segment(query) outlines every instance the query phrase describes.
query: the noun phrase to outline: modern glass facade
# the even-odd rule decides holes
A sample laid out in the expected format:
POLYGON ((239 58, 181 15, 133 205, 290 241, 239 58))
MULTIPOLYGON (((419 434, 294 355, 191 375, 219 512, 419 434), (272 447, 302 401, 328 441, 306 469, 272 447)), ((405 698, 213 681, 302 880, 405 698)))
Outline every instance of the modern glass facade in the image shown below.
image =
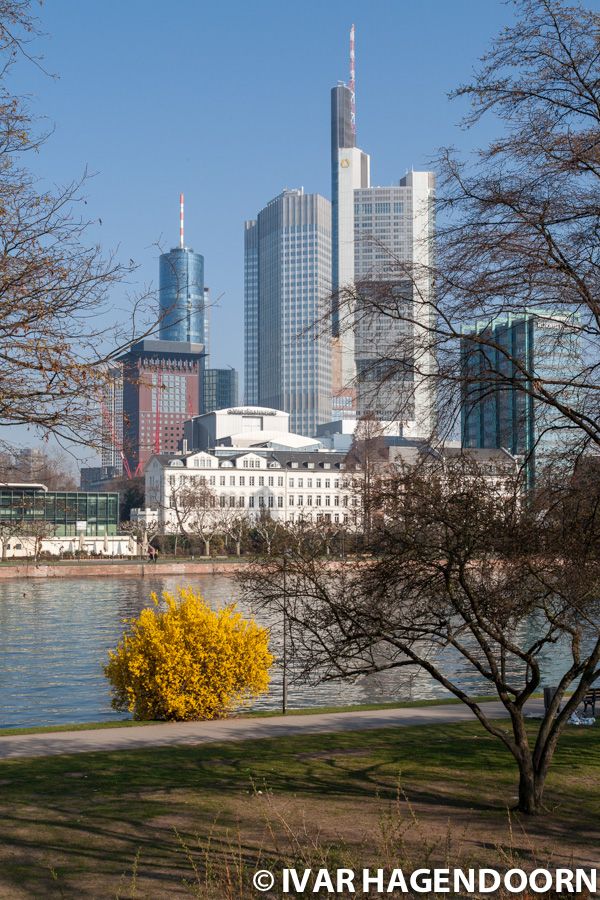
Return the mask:
POLYGON ((238 372, 233 369, 206 369, 204 374, 203 389, 203 413, 208 413, 217 410, 238 406, 238 372))
POLYGON ((245 221, 244 244, 244 399, 246 404, 253 405, 258 405, 259 330, 259 316, 258 261, 258 229, 256 220, 245 221))
POLYGON ((529 487, 534 483, 536 467, 552 462, 567 449, 569 442, 568 421, 553 408, 535 401, 528 391, 528 384, 535 378, 553 381, 553 393, 560 390, 560 382, 566 383, 562 399, 569 404, 574 401, 574 392, 567 382, 575 377, 580 365, 580 348, 578 332, 570 328, 561 313, 531 312, 502 316, 491 322, 478 324, 470 331, 485 340, 480 344, 465 334, 461 342, 462 372, 464 380, 461 421, 463 446, 469 448, 503 448, 524 460, 529 487))
POLYGON ((411 172, 395 186, 358 189, 354 191, 354 275, 359 297, 356 312, 354 351, 357 371, 358 411, 360 415, 371 412, 381 419, 415 423, 417 434, 426 437, 432 433, 435 421, 434 405, 426 379, 418 377, 433 365, 426 352, 416 346, 414 322, 423 321, 425 335, 430 325, 431 309, 429 302, 431 286, 427 272, 434 233, 433 198, 435 183, 433 172, 411 172), (382 312, 378 312, 368 298, 369 292, 374 292, 382 312), (418 284, 418 296, 423 302, 414 302, 413 280, 418 284), (414 361, 419 356, 418 372, 414 361), (367 301, 361 305, 360 295, 367 301))
POLYGON ((104 492, 74 492, 46 491, 36 486, 0 485, 0 523, 23 523, 44 522, 54 526, 54 535, 60 537, 70 537, 82 534, 93 536, 113 535, 118 533, 119 515, 119 494, 104 492))
POLYGON ((272 201, 260 212, 254 225, 255 233, 252 244, 246 243, 246 261, 248 267, 250 254, 256 254, 256 272, 253 283, 257 300, 254 318, 258 336, 256 366, 252 374, 258 386, 258 396, 252 398, 253 403, 290 412, 291 431, 312 436, 318 425, 331 419, 331 342, 325 328, 319 327, 328 309, 331 292, 331 204, 324 198, 316 194, 307 195, 301 190, 286 190, 272 201))
POLYGON ((188 248, 176 248, 160 256, 159 271, 160 339, 165 340, 205 344, 205 303, 204 280, 204 257, 188 248))

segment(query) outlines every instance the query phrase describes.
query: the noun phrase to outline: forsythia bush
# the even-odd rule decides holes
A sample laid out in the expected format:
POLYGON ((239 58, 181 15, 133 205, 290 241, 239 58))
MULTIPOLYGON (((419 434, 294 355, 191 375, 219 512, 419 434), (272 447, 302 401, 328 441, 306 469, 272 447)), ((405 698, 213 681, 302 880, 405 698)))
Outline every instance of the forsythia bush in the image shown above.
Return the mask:
POLYGON ((167 609, 159 610, 159 597, 152 593, 154 608, 144 609, 137 619, 130 620, 128 629, 115 651, 109 652, 109 661, 104 670, 113 688, 112 708, 131 711, 136 719, 153 720, 192 720, 222 717, 232 710, 267 690, 269 683, 269 670, 274 658, 268 650, 268 630, 243 617, 232 604, 218 611, 210 610, 200 595, 189 589, 179 589, 177 598, 167 592, 161 594, 167 609))

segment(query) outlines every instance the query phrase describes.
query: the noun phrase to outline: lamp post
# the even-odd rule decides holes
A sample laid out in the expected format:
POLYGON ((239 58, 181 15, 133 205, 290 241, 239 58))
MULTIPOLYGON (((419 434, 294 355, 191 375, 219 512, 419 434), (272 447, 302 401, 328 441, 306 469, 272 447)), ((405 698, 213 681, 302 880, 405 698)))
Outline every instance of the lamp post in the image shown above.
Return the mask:
POLYGON ((288 686, 287 681, 287 552, 284 548, 283 555, 283 644, 282 667, 282 713, 286 715, 287 707, 287 690, 288 686))

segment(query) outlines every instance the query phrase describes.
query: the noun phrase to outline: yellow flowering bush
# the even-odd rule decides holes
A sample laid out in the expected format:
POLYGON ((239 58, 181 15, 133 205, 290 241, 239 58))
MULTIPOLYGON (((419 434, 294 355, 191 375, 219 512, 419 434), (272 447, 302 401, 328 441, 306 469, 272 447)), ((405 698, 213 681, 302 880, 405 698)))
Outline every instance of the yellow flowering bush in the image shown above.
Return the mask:
POLYGON ((109 661, 104 670, 113 690, 112 707, 118 710, 129 710, 138 720, 197 720, 223 717, 268 689, 270 668, 274 659, 268 648, 269 632, 249 619, 245 619, 233 604, 214 612, 192 588, 180 588, 177 597, 167 591, 162 594, 165 608, 161 610, 158 595, 152 594, 153 607, 144 609, 137 619, 128 620, 129 627, 115 650, 109 652, 109 661))

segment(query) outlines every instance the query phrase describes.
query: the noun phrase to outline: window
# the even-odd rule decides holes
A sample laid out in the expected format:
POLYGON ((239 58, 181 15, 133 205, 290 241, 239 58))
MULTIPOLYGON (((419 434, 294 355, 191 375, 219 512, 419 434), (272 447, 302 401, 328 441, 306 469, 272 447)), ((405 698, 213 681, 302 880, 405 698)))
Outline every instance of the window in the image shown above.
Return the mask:
POLYGON ((259 507, 264 507, 265 505, 265 499, 261 494, 259 497, 259 507))
POLYGON ((292 477, 290 477, 289 482, 289 487, 292 488, 294 487, 294 478, 292 477))
POLYGON ((226 482, 226 479, 224 475, 221 475, 219 478, 219 484, 222 486, 224 486, 226 482))
POLYGON ((316 488, 321 488, 321 479, 319 478, 320 479, 316 479, 316 485, 315 483, 316 488))
POLYGON ((344 496, 343 499, 343 506, 346 507, 348 506, 348 496, 344 496))
POLYGON ((258 482, 259 486, 264 486, 264 478, 263 476, 259 476, 258 482))
POLYGON ((326 495, 325 498, 325 506, 330 506, 330 499, 331 499, 329 495, 326 495))
POLYGON ((282 496, 278 496, 277 501, 278 508, 283 508, 283 498, 282 496))
POLYGON ((243 508, 245 505, 245 498, 244 496, 240 496, 239 499, 238 504, 240 508, 243 508))
POLYGON ((269 476, 268 479, 268 486, 272 487, 273 485, 274 487, 274 478, 273 476, 269 476))
POLYGON ((301 488, 303 487, 303 478, 298 478, 298 487, 301 488))
POLYGON ((219 503, 221 508, 224 508, 226 505, 226 499, 224 495, 221 495, 219 498, 219 503))
POLYGON ((307 486, 308 488, 312 488, 313 484, 313 480, 314 479, 311 478, 307 479, 307 486))
POLYGON ((274 506, 274 498, 272 495, 268 497, 268 507, 271 508, 274 506))
POLYGON ((249 484, 250 486, 254 486, 255 484, 255 477, 253 476, 249 476, 249 484))
POLYGON ((243 475, 239 477, 239 485, 241 486, 245 486, 245 475, 244 477, 243 475))
POLYGON ((288 502, 290 506, 294 506, 294 495, 290 495, 288 499, 288 502))
POLYGON ((229 482, 230 486, 235 486, 235 476, 233 475, 231 476, 230 477, 229 482))
POLYGON ((330 479, 325 479, 325 487, 326 489, 330 488, 331 484, 330 479))
POLYGON ((284 481, 283 476, 278 476, 277 483, 279 487, 282 487, 284 483, 284 481))
POLYGON ((229 507, 235 507, 235 496, 231 495, 229 499, 229 507))
POLYGON ((315 499, 315 505, 317 506, 321 506, 321 495, 317 495, 315 499))
POLYGON ((298 495, 297 501, 297 505, 300 506, 304 505, 303 504, 303 495, 298 495))
POLYGON ((308 495, 307 498, 307 504, 308 506, 312 506, 312 495, 308 495))
POLYGON ((215 486, 216 482, 216 479, 214 475, 209 477, 209 483, 211 486, 215 486))

